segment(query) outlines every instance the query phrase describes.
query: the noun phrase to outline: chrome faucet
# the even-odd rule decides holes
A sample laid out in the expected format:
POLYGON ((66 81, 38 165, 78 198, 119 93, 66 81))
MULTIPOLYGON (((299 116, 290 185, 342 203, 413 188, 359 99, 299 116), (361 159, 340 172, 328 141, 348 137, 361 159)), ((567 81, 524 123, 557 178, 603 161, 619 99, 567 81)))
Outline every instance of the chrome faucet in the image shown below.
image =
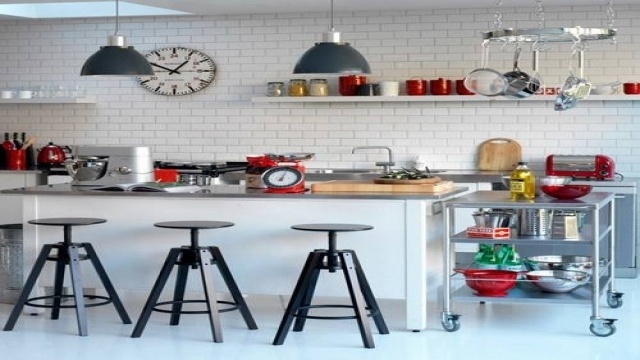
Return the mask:
POLYGON ((393 157, 393 153, 391 148, 386 146, 357 146, 352 149, 352 154, 355 154, 357 150, 370 149, 382 149, 387 151, 388 153, 388 161, 386 162, 376 162, 375 165, 378 166, 382 166, 383 168, 383 172, 387 173, 390 172, 390 168, 395 165, 395 163, 393 157))

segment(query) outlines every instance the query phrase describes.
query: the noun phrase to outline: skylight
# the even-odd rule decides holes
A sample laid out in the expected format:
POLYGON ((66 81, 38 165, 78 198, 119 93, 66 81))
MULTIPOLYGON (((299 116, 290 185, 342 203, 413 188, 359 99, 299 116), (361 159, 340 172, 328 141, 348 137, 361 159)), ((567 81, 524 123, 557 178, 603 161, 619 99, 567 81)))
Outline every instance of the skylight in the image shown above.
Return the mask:
MULTIPOLYGON (((4 4, 0 5, 0 15, 25 18, 41 19, 48 18, 76 18, 99 17, 106 17, 115 16, 115 3, 111 1, 103 2, 84 2, 62 3, 44 3, 22 4, 4 4)), ((130 3, 121 1, 119 5, 120 16, 150 16, 173 15, 189 15, 189 13, 174 10, 130 3)))

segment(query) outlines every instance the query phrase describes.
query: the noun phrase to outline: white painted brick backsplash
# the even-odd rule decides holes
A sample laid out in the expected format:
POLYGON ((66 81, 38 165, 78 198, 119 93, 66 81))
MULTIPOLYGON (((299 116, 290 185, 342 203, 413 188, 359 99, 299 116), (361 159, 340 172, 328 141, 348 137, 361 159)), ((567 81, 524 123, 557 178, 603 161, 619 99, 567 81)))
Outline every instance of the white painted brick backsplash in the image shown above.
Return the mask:
MULTIPOLYGON (((162 46, 186 46, 200 49, 210 54, 219 68, 212 86, 191 96, 171 97, 157 96, 141 88, 135 79, 84 78, 77 75, 84 60, 98 49, 113 30, 111 19, 0 21, 0 87, 11 88, 49 84, 81 84, 98 99, 96 104, 58 105, 0 105, 0 131, 26 131, 39 137, 43 143, 50 139, 60 144, 149 145, 158 159, 207 160, 242 160, 247 153, 316 151, 317 155, 307 166, 372 167, 374 162, 384 160, 386 153, 377 150, 351 155, 351 148, 360 145, 391 145, 399 163, 410 162, 417 153, 427 155, 433 168, 474 168, 476 145, 490 137, 510 137, 521 143, 525 159, 539 164, 548 153, 605 153, 615 157, 626 176, 640 176, 640 101, 583 101, 574 109, 561 113, 553 111, 553 102, 512 102, 284 103, 278 104, 250 103, 251 97, 266 94, 266 81, 289 80, 295 60, 327 31, 326 13, 311 14, 266 14, 237 16, 121 18, 121 29, 130 44, 143 53, 162 46)), ((394 80, 402 82, 411 77, 460 79, 480 65, 480 32, 491 29, 495 8, 336 13, 336 29, 371 62, 373 72, 368 81, 394 80)), ((640 5, 626 5, 618 9, 615 25, 619 32, 617 45, 592 44, 586 53, 586 76, 596 85, 618 80, 640 81, 640 5)), ((603 26, 603 6, 574 7, 545 7, 546 26, 603 26)), ((568 73, 568 47, 560 46, 541 55, 541 72, 547 85, 559 86, 568 73)), ((502 7, 504 26, 537 27, 533 7, 512 8, 502 7)), ((492 46, 489 65, 504 72, 511 67, 512 50, 492 46)), ((522 68, 527 72, 530 59, 523 54, 522 68)), ((337 92, 336 78, 330 78, 331 90, 337 92)))

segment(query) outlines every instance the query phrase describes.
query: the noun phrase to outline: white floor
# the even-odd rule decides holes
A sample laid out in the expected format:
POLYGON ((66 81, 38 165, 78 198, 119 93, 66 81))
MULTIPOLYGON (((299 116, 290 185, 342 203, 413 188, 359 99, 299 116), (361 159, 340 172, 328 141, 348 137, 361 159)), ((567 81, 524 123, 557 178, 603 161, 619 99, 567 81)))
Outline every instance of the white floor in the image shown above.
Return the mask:
MULTIPOLYGON (((142 337, 135 339, 129 337, 134 325, 119 324, 112 306, 95 307, 89 310, 89 337, 78 337, 73 309, 63 310, 60 320, 52 321, 44 315, 32 316, 22 314, 13 332, 0 332, 0 359, 43 360, 203 359, 220 360, 258 359, 262 360, 285 359, 323 360, 330 359, 412 359, 429 360, 472 359, 510 360, 547 359, 616 360, 640 359, 640 279, 617 279, 616 290, 624 292, 622 308, 610 309, 603 300, 600 310, 603 317, 616 319, 617 333, 608 337, 596 337, 589 332, 591 308, 588 304, 580 305, 557 304, 553 305, 454 303, 454 312, 462 314, 460 331, 450 333, 443 330, 440 324, 441 303, 430 304, 428 329, 415 333, 404 329, 402 304, 398 301, 380 300, 381 306, 391 331, 389 335, 374 334, 376 349, 364 349, 354 320, 332 321, 309 320, 304 331, 300 333, 290 332, 283 346, 270 345, 283 312, 280 298, 272 296, 249 296, 248 301, 259 327, 255 331, 246 330, 238 312, 223 313, 224 343, 212 343, 207 321, 205 315, 185 315, 179 326, 169 326, 167 314, 154 313, 142 337)), ((124 294, 123 299, 135 323, 144 299, 144 295, 124 294)), ((0 322, 4 325, 12 305, 0 303, 0 322)))

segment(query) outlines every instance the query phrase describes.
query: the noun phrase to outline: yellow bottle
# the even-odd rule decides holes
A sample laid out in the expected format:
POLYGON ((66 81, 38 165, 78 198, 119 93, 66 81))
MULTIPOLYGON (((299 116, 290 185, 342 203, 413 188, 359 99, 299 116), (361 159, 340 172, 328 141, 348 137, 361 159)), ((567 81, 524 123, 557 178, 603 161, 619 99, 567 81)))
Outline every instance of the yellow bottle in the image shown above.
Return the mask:
POLYGON ((517 167, 511 172, 510 181, 510 189, 511 199, 515 200, 522 199, 531 200, 535 198, 535 177, 533 171, 530 170, 525 162, 519 162, 517 167))

